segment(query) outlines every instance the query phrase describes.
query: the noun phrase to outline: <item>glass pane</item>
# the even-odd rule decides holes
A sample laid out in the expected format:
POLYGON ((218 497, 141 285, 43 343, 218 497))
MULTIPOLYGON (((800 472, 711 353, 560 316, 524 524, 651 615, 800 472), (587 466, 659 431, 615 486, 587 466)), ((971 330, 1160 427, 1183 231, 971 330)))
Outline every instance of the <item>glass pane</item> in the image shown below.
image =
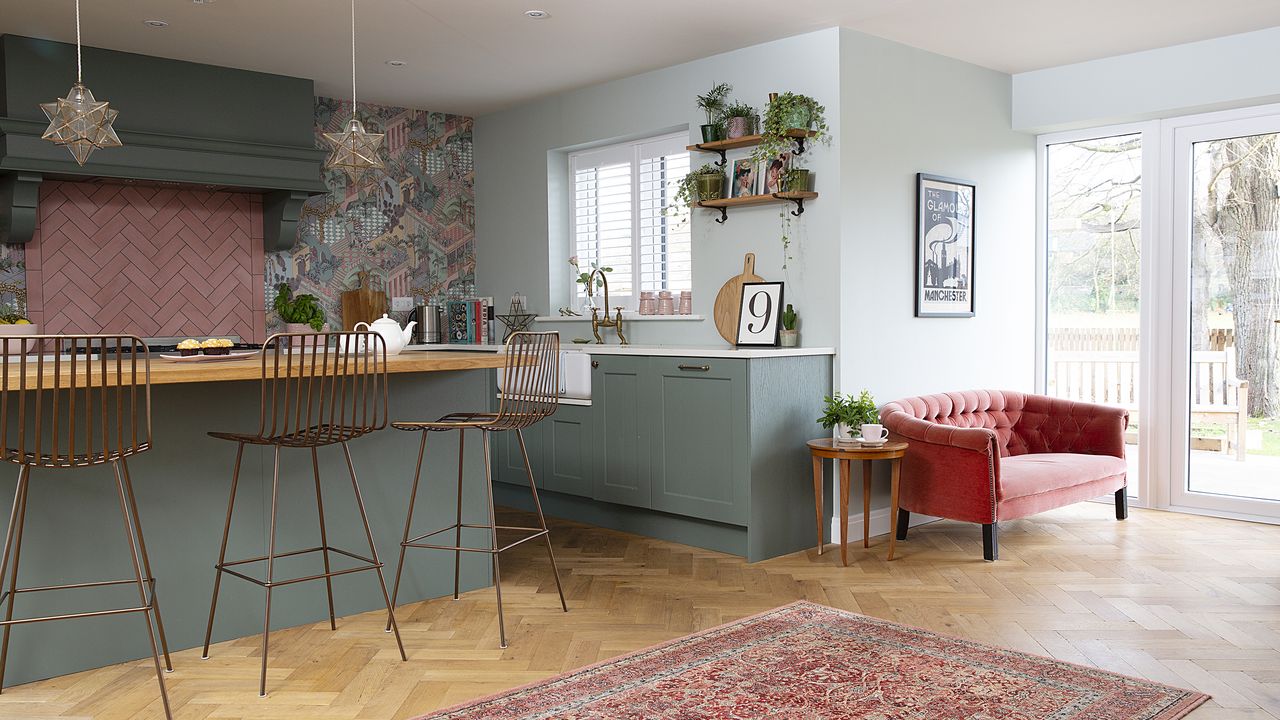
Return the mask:
POLYGON ((1075 400, 1121 406, 1130 411, 1130 426, 1126 436, 1131 495, 1136 495, 1138 471, 1139 379, 1139 324, 1142 162, 1141 134, 1130 134, 1047 146, 1047 253, 1048 269, 1046 383, 1048 394, 1075 400))
POLYGON ((1268 134, 1195 143, 1192 152, 1191 310, 1189 394, 1191 412, 1188 490, 1195 492, 1280 501, 1280 323, 1280 188, 1280 135, 1268 134))

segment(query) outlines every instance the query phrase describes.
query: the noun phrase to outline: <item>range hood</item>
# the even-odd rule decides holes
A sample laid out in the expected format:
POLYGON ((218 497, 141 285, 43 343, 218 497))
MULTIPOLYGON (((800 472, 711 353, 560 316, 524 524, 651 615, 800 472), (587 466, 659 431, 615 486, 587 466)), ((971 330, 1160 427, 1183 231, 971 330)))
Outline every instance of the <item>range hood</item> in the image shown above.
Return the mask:
POLYGON ((121 113, 114 126, 125 147, 96 151, 81 168, 64 148, 40 139, 48 123, 38 104, 65 96, 75 79, 75 45, 12 35, 0 35, 0 242, 19 244, 29 242, 35 227, 40 184, 44 178, 120 180, 234 189, 263 194, 265 249, 287 249, 295 243, 297 222, 305 199, 327 191, 320 177, 324 153, 316 149, 314 138, 314 88, 310 80, 87 47, 83 48, 86 85, 121 113))

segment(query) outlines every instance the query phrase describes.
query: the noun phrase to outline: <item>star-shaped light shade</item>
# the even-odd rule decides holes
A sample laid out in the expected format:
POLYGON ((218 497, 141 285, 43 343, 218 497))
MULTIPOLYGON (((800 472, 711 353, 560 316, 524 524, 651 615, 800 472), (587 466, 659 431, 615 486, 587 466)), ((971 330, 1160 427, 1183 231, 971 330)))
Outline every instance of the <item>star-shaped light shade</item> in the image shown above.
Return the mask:
POLYGON ((360 121, 353 116, 343 133, 324 133, 325 140, 334 148, 325 165, 326 169, 342 168, 354 182, 369 170, 378 169, 385 169, 385 162, 381 159, 379 151, 385 138, 384 134, 368 133, 360 121))
POLYGON ((68 93, 66 98, 60 98, 55 102, 43 103, 39 106, 51 121, 42 138, 67 147, 79 165, 83 166, 92 152, 98 148, 121 147, 122 143, 111 125, 118 115, 118 111, 111 109, 107 101, 97 101, 87 87, 77 82, 68 93))

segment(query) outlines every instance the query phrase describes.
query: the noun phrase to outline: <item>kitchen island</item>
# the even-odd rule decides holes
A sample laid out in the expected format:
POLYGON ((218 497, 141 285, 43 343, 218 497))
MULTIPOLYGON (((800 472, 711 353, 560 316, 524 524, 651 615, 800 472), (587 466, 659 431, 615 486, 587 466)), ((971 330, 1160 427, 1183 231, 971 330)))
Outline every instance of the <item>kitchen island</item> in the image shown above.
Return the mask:
MULTIPOLYGON (((259 424, 261 357, 201 363, 175 362, 152 357, 151 370, 154 448, 129 460, 171 651, 196 647, 203 641, 236 444, 207 437, 209 431, 253 432, 259 424)), ((22 586, 129 577, 131 571, 110 466, 72 472, 38 469, 33 472, 21 568, 22 586)), ((148 656, 143 620, 135 615, 17 626, 12 633, 7 683, 14 684, 148 656)), ((390 420, 435 418, 448 412, 487 408, 492 397, 492 368, 503 366, 505 356, 495 353, 411 352, 388 358, 390 420)), ((353 441, 350 445, 380 557, 387 566, 388 584, 394 571, 419 436, 389 428, 353 441)), ((273 450, 269 447, 246 446, 228 557, 258 557, 266 548, 273 450)), ((309 451, 284 448, 277 547, 286 551, 318 545, 318 527, 309 451)), ((339 447, 319 449, 329 544, 361 552, 367 545, 339 447)), ((457 440, 429 441, 414 527, 435 528, 453 522, 457 440)), ((259 586, 224 577, 213 640, 259 635, 264 593, 259 586)), ((420 551, 409 556, 400 590, 400 604, 452 593, 452 554, 420 551)), ((112 589, 18 596, 17 615, 126 606, 137 598, 131 585, 112 589)), ((323 582, 281 587, 273 596, 272 627, 276 629, 323 620, 328 616, 323 582)), ((383 608, 383 600, 371 572, 334 578, 335 608, 339 616, 383 608)), ((473 518, 485 517, 480 442, 467 446, 465 500, 473 518)), ((463 553, 462 589, 490 584, 488 557, 463 553)), ((279 561, 276 572, 290 577, 321 571, 319 556, 279 561)), ((53 360, 31 358, 10 370, 10 388, 17 373, 54 372, 53 360)), ((395 653, 392 636, 378 632, 360 639, 360 647, 395 653)), ((13 467, 0 482, 6 501, 11 500, 18 468, 13 467)), ((244 651, 214 648, 209 663, 216 663, 220 654, 244 651)), ((58 370, 70 373, 69 360, 62 357, 58 370)), ((250 570, 261 577, 265 569, 249 564, 250 570)))

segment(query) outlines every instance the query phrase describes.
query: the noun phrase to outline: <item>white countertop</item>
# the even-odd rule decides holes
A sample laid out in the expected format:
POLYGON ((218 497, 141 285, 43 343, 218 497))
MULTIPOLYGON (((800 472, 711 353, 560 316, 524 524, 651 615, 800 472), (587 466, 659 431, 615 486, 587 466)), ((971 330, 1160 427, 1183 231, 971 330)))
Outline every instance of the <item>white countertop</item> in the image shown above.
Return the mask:
MULTIPOLYGON (((834 347, 801 347, 791 348, 769 347, 737 347, 725 345, 705 346, 670 345, 652 345, 586 344, 564 343, 561 349, 581 351, 591 355, 634 355, 653 356, 754 359, 759 358, 831 355, 836 353, 834 347)), ((500 345, 431 344, 429 345, 409 345, 404 352, 419 350, 444 351, 498 352, 505 346, 500 345)))

